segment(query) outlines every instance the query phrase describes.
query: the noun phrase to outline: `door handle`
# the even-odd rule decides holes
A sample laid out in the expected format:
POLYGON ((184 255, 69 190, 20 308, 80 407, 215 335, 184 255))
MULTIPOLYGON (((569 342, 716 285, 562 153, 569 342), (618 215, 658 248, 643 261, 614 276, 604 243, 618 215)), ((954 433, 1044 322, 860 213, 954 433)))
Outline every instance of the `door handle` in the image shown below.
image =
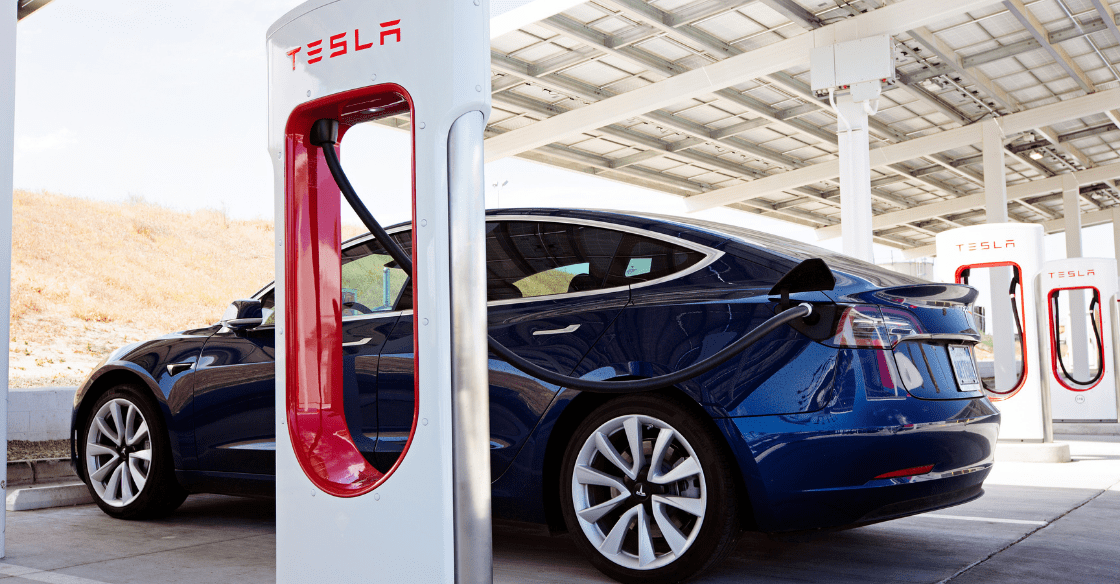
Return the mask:
POLYGON ((172 377, 182 372, 192 368, 194 366, 194 362, 184 362, 182 363, 178 363, 168 364, 166 368, 168 372, 172 377))
POLYGON ((535 336, 545 335, 564 334, 574 332, 580 328, 581 324, 573 324, 563 328, 548 330, 537 330, 532 333, 535 336))
POLYGON ((344 342, 341 346, 347 347, 358 346, 366 344, 372 339, 370 338, 364 338, 357 341, 348 342, 344 342))

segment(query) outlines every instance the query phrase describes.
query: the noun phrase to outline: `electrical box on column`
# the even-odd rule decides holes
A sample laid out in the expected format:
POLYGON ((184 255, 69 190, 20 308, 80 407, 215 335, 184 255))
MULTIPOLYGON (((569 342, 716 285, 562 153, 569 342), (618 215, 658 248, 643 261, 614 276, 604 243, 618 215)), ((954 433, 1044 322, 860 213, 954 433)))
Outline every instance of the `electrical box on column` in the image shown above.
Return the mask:
POLYGON ((1114 342, 1114 319, 1111 313, 1116 309, 1117 279, 1117 261, 1110 258, 1068 258, 1043 263, 1040 276, 1041 288, 1039 311, 1043 325, 1041 337, 1043 342, 1044 377, 1051 399, 1053 421, 1058 422, 1092 423, 1117 421, 1117 393, 1114 342))
POLYGON ((878 100, 884 85, 894 84, 896 76, 892 39, 887 34, 839 42, 833 35, 834 27, 827 27, 822 32, 813 34, 816 47, 810 51, 810 73, 812 90, 818 95, 827 97, 837 117, 837 138, 840 172, 841 216, 842 245, 844 253, 874 263, 872 232, 871 183, 869 117, 877 112, 878 100))
POLYGON ((977 325, 983 341, 973 349, 984 391, 1002 413, 1000 440, 1040 442, 1053 440, 1049 413, 1049 396, 1042 391, 1037 309, 1038 276, 1043 260, 1043 230, 1040 225, 997 223, 971 226, 944 231, 936 235, 938 281, 970 284, 982 293, 974 308, 977 325))
POLYGON ((486 366, 482 138, 490 107, 488 0, 311 0, 290 11, 268 30, 269 151, 274 163, 276 218, 276 368, 277 581, 282 583, 419 582, 479 582, 491 579, 488 434, 486 366), (411 256, 412 272, 391 259, 376 240, 355 249, 379 265, 355 275, 363 289, 342 286, 357 262, 341 252, 340 186, 327 160, 338 152, 343 164, 411 174, 411 191, 387 191, 378 180, 361 197, 376 212, 388 199, 411 202, 412 225, 390 230, 392 239, 411 256), (377 346, 391 341, 401 346, 393 375, 412 375, 412 423, 407 433, 395 432, 391 439, 405 441, 402 453, 386 458, 376 447, 385 437, 363 406, 378 389, 377 346), (390 168, 382 161, 345 157, 345 135, 360 123, 411 134, 411 168, 390 168))

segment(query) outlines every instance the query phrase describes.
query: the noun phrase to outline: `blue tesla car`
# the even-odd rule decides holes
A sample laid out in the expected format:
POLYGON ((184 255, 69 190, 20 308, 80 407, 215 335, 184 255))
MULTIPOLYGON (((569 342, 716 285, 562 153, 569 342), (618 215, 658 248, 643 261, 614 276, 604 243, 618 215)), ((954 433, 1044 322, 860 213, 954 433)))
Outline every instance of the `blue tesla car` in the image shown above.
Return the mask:
MULTIPOLYGON (((1000 416, 982 391, 971 351, 980 338, 971 310, 977 292, 966 285, 928 283, 790 239, 686 218, 555 209, 490 211, 486 220, 489 335, 519 356, 561 374, 598 380, 650 378, 679 370, 711 356, 781 310, 773 285, 805 259, 822 258, 835 275, 832 289, 792 294, 791 302, 812 304, 814 317, 782 326, 721 366, 672 387, 622 395, 581 392, 536 380, 492 355, 489 370, 493 512, 500 519, 546 524, 554 533, 567 532, 601 571, 622 582, 676 582, 719 561, 744 529, 774 533, 848 528, 959 504, 978 497, 991 467, 1000 416)), ((275 469, 274 298, 271 286, 231 306, 220 323, 120 348, 96 368, 77 393, 73 410, 72 457, 99 506, 115 518, 145 518, 173 512, 189 493, 272 495, 275 469)), ((343 243, 341 317, 349 431, 371 464, 388 470, 408 439, 413 413, 413 329, 409 278, 374 240, 365 235, 343 243)), ((387 230, 406 251, 412 245, 408 224, 387 230)))

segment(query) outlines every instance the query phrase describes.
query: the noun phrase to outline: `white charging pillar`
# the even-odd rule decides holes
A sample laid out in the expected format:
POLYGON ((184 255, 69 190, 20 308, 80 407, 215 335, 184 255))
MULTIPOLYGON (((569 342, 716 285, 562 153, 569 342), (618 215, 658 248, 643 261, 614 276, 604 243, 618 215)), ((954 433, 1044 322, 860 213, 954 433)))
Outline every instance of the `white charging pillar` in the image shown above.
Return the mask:
MULTIPOLYGON (((275 169, 277 257, 276 303, 277 581, 281 583, 475 583, 492 581, 489 442, 484 251, 483 131, 490 112, 489 9, 487 0, 422 0, 373 2, 366 0, 310 0, 290 11, 268 30, 269 92, 269 150, 275 169), (389 470, 373 468, 351 438, 343 405, 339 191, 325 163, 324 147, 310 141, 310 129, 318 119, 339 120, 340 149, 345 151, 345 131, 355 124, 391 118, 395 126, 410 129, 413 140, 413 316, 415 406, 412 430, 399 461, 389 470)), ((381 198, 410 196, 408 192, 358 192, 376 216, 381 198)), ((377 163, 343 156, 343 167, 377 163)))
POLYGON ((882 84, 895 79, 893 52, 890 38, 887 34, 837 43, 835 38, 829 40, 835 43, 815 47, 810 54, 811 85, 814 92, 827 95, 838 119, 837 132, 839 152, 841 207, 841 231, 843 252, 848 255, 874 263, 868 116, 876 113, 882 84))
MULTIPOLYGON (((9 381, 10 301, 11 266, 11 243, 13 199, 14 132, 17 2, 8 2, 6 7, 0 8, 0 278, 3 282, 3 290, 0 294, 0 344, 3 348, 3 355, 0 359, 0 500, 6 500, 7 458, 7 410, 9 381)), ((4 513, 0 513, 0 559, 6 556, 6 525, 4 513)))
POLYGON ((1076 423, 1104 422, 1117 422, 1117 392, 1115 372, 1116 366, 1114 348, 1114 317, 1109 313, 1116 309, 1113 300, 1117 293, 1117 261, 1110 258, 1070 258, 1045 262, 1040 273, 1041 291, 1038 308, 1045 324, 1043 340, 1046 344, 1042 351, 1046 383, 1051 399, 1053 421, 1076 423), (1064 297, 1068 303, 1068 316, 1052 301, 1064 297), (1093 296, 1098 299, 1099 310, 1086 312, 1093 296), (1100 368, 1099 375, 1092 375, 1097 369, 1090 370, 1090 360, 1100 368), (1101 344, 1097 344, 1094 328, 1101 334, 1101 344), (1096 358, 1090 359, 1089 352, 1096 353, 1096 358), (1067 341, 1064 352, 1062 340, 1067 341))
MULTIPOLYGON (((1003 414, 1000 435, 1001 440, 1033 442, 1048 442, 1052 440, 1052 426, 1049 414, 1049 397, 1042 389, 1039 355, 1039 323, 1037 310, 1038 276, 1044 258, 1042 225, 994 223, 952 229, 936 234, 937 280, 947 282, 964 282, 970 278, 972 283, 979 284, 984 269, 991 270, 991 313, 988 319, 994 357, 993 370, 994 384, 985 391, 1003 414), (1013 309, 1008 289, 1017 271, 1020 279, 1013 309), (1021 328, 1021 350, 1017 350, 1015 342, 1021 328)), ((986 377, 985 363, 979 363, 980 377, 986 377)))

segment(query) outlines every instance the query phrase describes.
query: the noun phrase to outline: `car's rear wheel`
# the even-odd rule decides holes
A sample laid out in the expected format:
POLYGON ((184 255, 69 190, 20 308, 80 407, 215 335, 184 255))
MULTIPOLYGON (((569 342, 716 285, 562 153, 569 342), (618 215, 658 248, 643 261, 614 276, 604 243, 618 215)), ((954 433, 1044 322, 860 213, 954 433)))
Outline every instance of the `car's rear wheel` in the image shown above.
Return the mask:
POLYGON ((633 395, 615 399, 596 410, 577 429, 565 452, 560 485, 562 510, 568 528, 576 542, 598 569, 620 582, 677 582, 695 575, 718 561, 731 549, 739 534, 738 505, 730 464, 720 436, 676 400, 658 395, 633 395))
POLYGON ((161 414, 140 390, 132 386, 122 385, 113 388, 98 398, 84 421, 79 454, 85 481, 95 501, 104 512, 114 517, 125 519, 142 519, 162 516, 176 509, 188 495, 175 479, 169 438, 161 414))

